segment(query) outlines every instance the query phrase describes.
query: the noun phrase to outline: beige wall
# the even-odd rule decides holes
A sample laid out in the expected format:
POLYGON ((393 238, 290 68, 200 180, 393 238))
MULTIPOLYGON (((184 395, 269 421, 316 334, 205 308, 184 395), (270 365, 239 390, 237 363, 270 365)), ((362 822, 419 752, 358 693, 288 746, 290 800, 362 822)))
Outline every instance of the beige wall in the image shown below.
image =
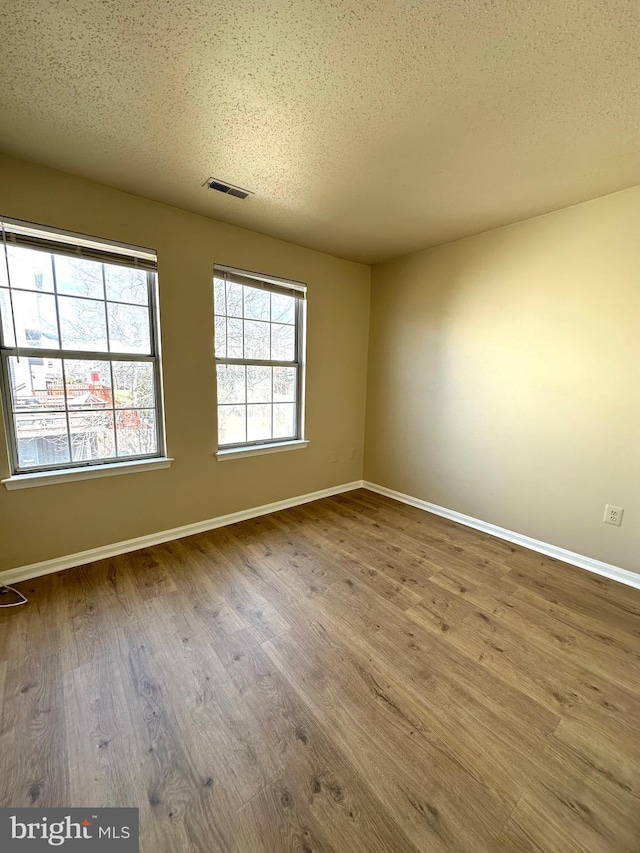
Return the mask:
MULTIPOLYGON (((171 469, 0 493, 0 571, 356 480, 362 476, 365 387, 367 394, 365 477, 369 480, 595 558, 640 572, 640 361, 637 342, 640 335, 640 188, 624 191, 559 212, 373 267, 368 384, 366 384, 370 269, 17 160, 0 156, 0 214, 156 248, 158 252, 168 451, 176 460, 171 469), (306 281, 309 286, 307 429, 311 444, 306 450, 217 463, 211 271, 215 261, 306 281), (626 507, 622 529, 604 525, 601 520, 606 501, 626 507)), ((4 435, 0 433, 0 478, 9 474, 4 435)))
POLYGON ((542 217, 379 265, 373 268, 366 434, 365 479, 570 550, 640 572, 640 186, 542 217), (625 515, 621 529, 601 523, 605 502, 624 506, 625 515))
MULTIPOLYGON (((0 486, 0 570, 25 565, 360 479, 362 466, 369 303, 370 268, 293 245, 7 157, 0 157, 0 214, 155 248, 158 254, 168 453, 176 459, 171 469, 7 492, 0 486), (308 286, 307 436, 311 443, 305 450, 220 462, 216 461, 215 373, 213 356, 212 269, 214 261, 307 282, 308 286), (338 463, 330 462, 332 451, 338 452, 338 463)), ((0 437, 0 478, 9 474, 4 433, 0 437)))

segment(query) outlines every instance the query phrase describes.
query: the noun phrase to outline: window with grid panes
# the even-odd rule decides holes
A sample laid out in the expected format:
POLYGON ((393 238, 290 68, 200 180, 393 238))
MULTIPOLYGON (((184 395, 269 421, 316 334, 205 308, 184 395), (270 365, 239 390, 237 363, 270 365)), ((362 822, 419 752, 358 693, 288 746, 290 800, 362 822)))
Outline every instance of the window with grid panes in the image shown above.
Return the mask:
POLYGON ((163 452, 162 419, 156 307, 156 256, 149 250, 109 243, 86 236, 57 232, 34 225, 3 220, 0 275, 0 344, 3 397, 13 474, 42 472, 159 457, 163 452))
POLYGON ((215 266, 214 271, 215 343, 218 411, 218 448, 236 448, 265 445, 302 439, 303 422, 304 344, 306 285, 227 267, 215 266))

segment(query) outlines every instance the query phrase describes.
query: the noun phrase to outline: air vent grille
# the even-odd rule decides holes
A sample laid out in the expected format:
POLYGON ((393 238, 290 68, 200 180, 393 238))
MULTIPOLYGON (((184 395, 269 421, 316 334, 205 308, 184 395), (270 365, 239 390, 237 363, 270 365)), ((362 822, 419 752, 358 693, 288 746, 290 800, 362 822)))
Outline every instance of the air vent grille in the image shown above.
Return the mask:
POLYGON ((252 192, 224 182, 215 178, 211 177, 207 179, 204 185, 210 189, 241 199, 246 199, 248 196, 253 194, 252 192))

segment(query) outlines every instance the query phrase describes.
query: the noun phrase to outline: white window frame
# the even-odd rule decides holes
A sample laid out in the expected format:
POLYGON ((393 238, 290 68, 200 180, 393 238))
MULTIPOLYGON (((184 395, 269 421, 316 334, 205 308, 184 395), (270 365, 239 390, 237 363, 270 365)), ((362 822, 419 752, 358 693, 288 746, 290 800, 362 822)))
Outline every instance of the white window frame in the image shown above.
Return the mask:
MULTIPOLYGON (((219 264, 214 266, 214 288, 216 278, 269 292, 295 297, 295 336, 294 359, 290 361, 242 358, 215 357, 216 371, 216 403, 217 401, 217 365, 234 365, 270 367, 295 367, 297 379, 295 401, 295 434, 290 437, 280 437, 224 444, 220 444, 218 427, 217 444, 218 450, 216 455, 219 460, 304 448, 310 443, 304 438, 305 420, 306 330, 306 304, 307 288, 304 283, 219 264)), ((219 413, 219 403, 215 409, 219 413)), ((229 315, 215 315, 224 316, 229 320, 229 315)))
MULTIPOLYGON (((2 322, 0 322, 0 392, 2 396, 8 449, 12 476, 3 482, 8 489, 108 475, 168 466, 173 461, 166 457, 160 345, 160 329, 157 299, 157 254, 152 250, 7 218, 0 217, 1 240, 0 261, 10 276, 5 246, 14 245, 54 254, 81 258, 102 263, 141 268, 146 272, 150 344, 150 354, 76 350, 62 347, 55 268, 52 269, 53 289, 50 293, 55 297, 59 348, 27 347, 19 345, 16 337, 15 346, 5 345, 2 322), (156 451, 152 453, 110 457, 100 459, 73 461, 69 425, 69 412, 65 394, 65 409, 70 461, 38 466, 20 467, 18 455, 9 362, 10 357, 78 360, 112 362, 131 361, 153 363, 156 451)), ((114 399, 111 409, 114 417, 114 440, 117 452, 116 408, 114 399)), ((118 300, 107 300, 103 272, 103 298, 104 304, 118 300)), ((23 290, 14 286, 8 292, 23 290)), ((8 323, 13 326, 14 320, 11 316, 8 323)), ((10 296, 10 312, 14 302, 10 296)), ((111 385, 113 389, 113 373, 111 369, 111 385)))

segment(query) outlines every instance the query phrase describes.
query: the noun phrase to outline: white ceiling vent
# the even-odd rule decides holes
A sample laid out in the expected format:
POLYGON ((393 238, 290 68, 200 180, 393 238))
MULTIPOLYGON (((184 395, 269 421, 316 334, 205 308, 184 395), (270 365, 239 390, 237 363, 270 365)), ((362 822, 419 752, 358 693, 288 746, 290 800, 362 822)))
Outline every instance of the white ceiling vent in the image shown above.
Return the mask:
POLYGON ((210 189, 242 199, 246 199, 248 196, 253 194, 252 192, 235 186, 215 178, 211 177, 207 179, 204 185, 210 189))

